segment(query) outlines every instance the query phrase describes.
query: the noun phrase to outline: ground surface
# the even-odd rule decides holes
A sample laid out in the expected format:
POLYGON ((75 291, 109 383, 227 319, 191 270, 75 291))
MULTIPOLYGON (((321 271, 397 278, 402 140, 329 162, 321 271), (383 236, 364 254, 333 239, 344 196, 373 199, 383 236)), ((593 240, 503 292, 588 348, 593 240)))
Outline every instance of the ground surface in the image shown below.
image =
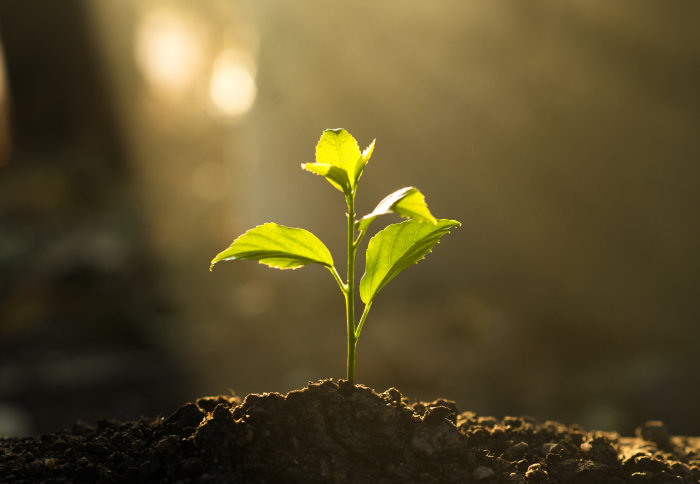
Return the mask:
POLYGON ((637 437, 623 438, 615 434, 586 431, 575 425, 567 426, 554 422, 537 422, 526 417, 481 417, 469 412, 459 413, 453 402, 442 400, 410 404, 395 388, 379 394, 368 388, 330 379, 287 394, 250 394, 241 401, 238 397, 207 397, 185 405, 168 417, 125 422, 102 420, 95 426, 77 424, 71 429, 34 438, 0 440, 0 482, 26 483, 101 482, 262 483, 266 482, 435 483, 547 483, 700 483, 700 439, 670 436, 662 422, 647 422, 638 428, 637 437))

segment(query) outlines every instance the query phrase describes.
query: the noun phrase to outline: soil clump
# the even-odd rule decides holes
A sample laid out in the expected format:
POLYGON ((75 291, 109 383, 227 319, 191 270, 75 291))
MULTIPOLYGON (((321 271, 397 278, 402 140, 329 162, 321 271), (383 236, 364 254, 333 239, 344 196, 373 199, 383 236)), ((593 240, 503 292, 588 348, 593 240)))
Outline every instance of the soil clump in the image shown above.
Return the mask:
POLYGON ((251 394, 242 399, 234 396, 205 397, 181 407, 168 417, 146 418, 128 422, 101 420, 94 425, 76 424, 72 428, 31 438, 0 439, 0 482, 25 483, 134 482, 173 483, 521 483, 700 483, 700 438, 671 436, 662 422, 654 421, 640 425, 636 437, 622 437, 617 434, 585 430, 578 426, 523 417, 493 418, 459 411, 452 400, 411 403, 394 388, 379 394, 369 388, 339 380, 324 380, 284 395, 276 393, 251 394))

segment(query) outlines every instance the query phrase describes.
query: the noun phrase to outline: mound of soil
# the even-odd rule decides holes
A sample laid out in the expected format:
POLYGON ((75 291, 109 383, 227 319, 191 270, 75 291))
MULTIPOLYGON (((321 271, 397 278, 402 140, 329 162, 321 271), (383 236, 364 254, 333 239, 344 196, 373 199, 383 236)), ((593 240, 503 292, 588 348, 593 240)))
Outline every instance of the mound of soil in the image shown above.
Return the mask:
POLYGON ((236 397, 207 397, 185 405, 166 418, 145 418, 127 423, 103 419, 94 426, 75 424, 72 429, 30 438, 0 440, 0 482, 27 483, 103 482, 256 483, 414 483, 694 483, 700 482, 700 439, 670 436, 662 422, 648 422, 637 428, 637 436, 628 438, 548 421, 541 423, 526 417, 480 417, 471 412, 460 413, 453 402, 446 400, 411 403, 393 388, 379 394, 366 387, 342 381, 325 380, 285 395, 273 393, 247 395, 242 401, 236 397))

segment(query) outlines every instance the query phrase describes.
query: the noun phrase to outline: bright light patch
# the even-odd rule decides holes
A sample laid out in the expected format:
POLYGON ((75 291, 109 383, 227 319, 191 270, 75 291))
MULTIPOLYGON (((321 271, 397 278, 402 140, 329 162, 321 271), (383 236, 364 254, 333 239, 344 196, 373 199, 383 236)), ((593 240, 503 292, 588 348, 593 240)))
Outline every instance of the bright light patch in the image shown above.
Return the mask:
POLYGON ((219 55, 215 62, 210 83, 210 94, 211 102, 218 111, 227 116, 236 117, 245 114, 253 105, 257 91, 255 80, 255 65, 250 56, 242 52, 234 50, 226 50, 219 55))
POLYGON ((172 95, 180 95, 191 86, 201 71, 204 64, 204 37, 201 26, 192 18, 181 12, 170 9, 156 9, 145 13, 136 30, 135 49, 136 61, 146 79, 157 92, 172 95))

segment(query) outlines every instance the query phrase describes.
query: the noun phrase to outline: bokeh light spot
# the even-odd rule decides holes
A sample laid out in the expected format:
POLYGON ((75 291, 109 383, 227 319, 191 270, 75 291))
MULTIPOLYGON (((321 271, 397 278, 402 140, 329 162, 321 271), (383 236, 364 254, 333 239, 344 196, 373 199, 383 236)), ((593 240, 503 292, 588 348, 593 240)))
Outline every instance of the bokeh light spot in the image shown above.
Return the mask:
POLYGON ((159 8, 145 12, 136 29, 135 52, 136 61, 144 76, 156 93, 170 95, 181 95, 192 85, 204 66, 204 46, 205 42, 203 30, 197 21, 183 12, 171 9, 159 8))
POLYGON ((250 56, 237 50, 230 49, 221 53, 215 61, 210 84, 210 96, 212 104, 221 114, 231 117, 236 117, 245 114, 253 105, 257 91, 255 80, 255 65, 250 56))

